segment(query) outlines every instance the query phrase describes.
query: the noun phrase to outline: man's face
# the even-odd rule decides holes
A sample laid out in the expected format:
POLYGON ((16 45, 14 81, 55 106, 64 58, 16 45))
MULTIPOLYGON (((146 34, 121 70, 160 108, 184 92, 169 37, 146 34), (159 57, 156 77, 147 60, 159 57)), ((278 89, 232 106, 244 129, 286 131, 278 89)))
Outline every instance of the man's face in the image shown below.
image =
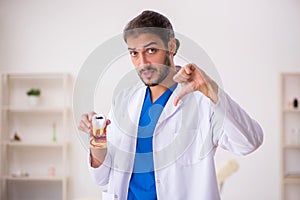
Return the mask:
POLYGON ((170 62, 169 53, 160 37, 154 34, 150 33, 144 33, 142 34, 130 36, 127 38, 127 42, 128 48, 132 61, 135 66, 139 76, 146 86, 155 86, 159 84, 166 78, 170 71, 170 62))

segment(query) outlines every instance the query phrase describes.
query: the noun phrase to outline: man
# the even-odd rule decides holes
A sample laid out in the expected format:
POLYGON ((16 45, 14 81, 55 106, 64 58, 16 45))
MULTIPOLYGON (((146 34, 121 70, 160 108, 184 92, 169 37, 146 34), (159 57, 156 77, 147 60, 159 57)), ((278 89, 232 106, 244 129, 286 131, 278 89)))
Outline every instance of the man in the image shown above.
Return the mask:
POLYGON ((124 31, 124 39, 128 46, 129 54, 138 74, 144 85, 135 86, 120 93, 116 98, 106 124, 107 144, 98 144, 98 138, 93 136, 91 120, 94 112, 82 115, 79 129, 91 135, 91 147, 89 157, 89 168, 92 175, 100 186, 108 184, 108 190, 103 192, 103 199, 152 200, 156 199, 169 200, 216 200, 220 199, 215 173, 214 156, 218 146, 240 155, 245 155, 252 152, 261 145, 263 138, 262 130, 256 121, 252 119, 211 79, 195 64, 188 64, 179 68, 173 61, 180 43, 176 38, 171 24, 167 18, 160 14, 152 11, 145 11, 128 23, 124 31))

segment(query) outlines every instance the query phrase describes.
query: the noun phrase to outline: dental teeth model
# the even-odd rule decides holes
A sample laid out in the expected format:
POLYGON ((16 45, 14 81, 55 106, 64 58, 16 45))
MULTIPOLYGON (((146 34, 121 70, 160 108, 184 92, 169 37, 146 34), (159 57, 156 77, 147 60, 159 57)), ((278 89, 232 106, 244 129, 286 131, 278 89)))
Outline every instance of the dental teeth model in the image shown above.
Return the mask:
POLYGON ((97 114, 92 117, 93 133, 93 135, 94 139, 91 138, 91 145, 95 146, 93 147, 106 148, 106 134, 104 131, 104 130, 106 126, 106 118, 104 115, 100 114, 97 114))
POLYGON ((92 117, 93 133, 94 137, 98 138, 102 136, 103 136, 105 125, 106 127, 106 119, 104 115, 100 114, 97 114, 92 117), (98 133, 99 130, 99 135, 98 133))

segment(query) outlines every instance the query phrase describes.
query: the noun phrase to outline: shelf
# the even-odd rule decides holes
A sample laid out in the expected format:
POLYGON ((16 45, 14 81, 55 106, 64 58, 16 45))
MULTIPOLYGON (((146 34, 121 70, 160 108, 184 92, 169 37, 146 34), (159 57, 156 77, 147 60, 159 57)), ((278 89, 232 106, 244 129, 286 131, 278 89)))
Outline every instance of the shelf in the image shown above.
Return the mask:
POLYGON ((48 143, 38 143, 22 142, 7 142, 3 144, 5 144, 5 145, 13 147, 60 147, 60 148, 64 146, 62 143, 53 143, 55 142, 51 143, 50 142, 48 143))
POLYGON ((40 80, 45 79, 62 79, 69 74, 61 72, 63 73, 11 73, 7 74, 10 79, 19 79, 17 80, 24 79, 36 79, 40 80))
POLYGON ((26 112, 31 113, 50 113, 48 112, 55 113, 59 113, 63 112, 67 110, 68 112, 69 108, 70 107, 65 108, 61 107, 24 107, 6 106, 2 106, 2 110, 11 112, 20 113, 26 112))
POLYGON ((286 184, 291 183, 295 183, 300 184, 300 175, 297 177, 289 176, 285 176, 284 179, 284 183, 286 184))
POLYGON ((284 107, 283 112, 290 113, 300 113, 300 109, 299 108, 295 109, 291 108, 285 108, 284 107))
POLYGON ((300 154, 300 126, 299 122, 300 118, 300 106, 296 107, 298 108, 293 107, 295 99, 298 99, 298 104, 299 104, 300 94, 300 72, 286 72, 281 74, 281 78, 280 83, 281 87, 281 97, 280 110, 279 110, 281 118, 281 137, 280 139, 281 143, 280 147, 281 157, 281 200, 294 200, 299 199, 300 191, 300 162, 299 158, 300 154))
POLYGON ((282 72, 282 76, 286 76, 284 77, 289 76, 293 76, 297 77, 300 76, 300 72, 296 72, 290 71, 292 72, 282 72))
POLYGON ((62 181, 65 179, 61 176, 36 176, 20 177, 11 176, 7 176, 3 178, 6 180, 15 181, 62 181))
POLYGON ((292 145, 284 145, 283 148, 288 149, 300 149, 300 144, 298 145, 294 145, 290 144, 292 145))
POLYGON ((64 72, 48 73, 39 72, 25 73, 2 73, 0 76, 0 113, 0 158, 1 162, 0 171, 0 179, 7 182, 0 186, 0 199, 18 199, 22 198, 33 199, 42 199, 46 196, 49 199, 55 199, 68 200, 67 176, 64 172, 68 172, 69 163, 68 148, 69 134, 71 126, 70 120, 73 83, 72 75, 64 72), (32 88, 37 88, 41 90, 41 96, 37 105, 32 106, 26 94, 32 88), (15 141, 11 138, 16 138, 16 133, 21 139, 21 141, 15 141), (52 172, 52 167, 54 168, 55 176, 51 176, 52 172), (56 141, 51 141, 55 133, 56 141), (27 173, 16 173, 20 171, 29 172, 27 173), (16 195, 13 198, 11 194, 16 195))

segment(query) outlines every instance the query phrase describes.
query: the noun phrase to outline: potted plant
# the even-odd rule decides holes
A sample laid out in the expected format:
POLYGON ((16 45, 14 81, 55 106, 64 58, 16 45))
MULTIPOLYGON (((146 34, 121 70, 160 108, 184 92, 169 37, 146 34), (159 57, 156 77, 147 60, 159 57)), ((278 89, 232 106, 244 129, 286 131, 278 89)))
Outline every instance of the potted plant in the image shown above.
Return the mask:
POLYGON ((34 88, 30 89, 28 92, 27 90, 27 95, 29 100, 29 104, 30 106, 34 106, 38 105, 39 101, 39 96, 40 98, 41 93, 40 89, 37 89, 34 88))

